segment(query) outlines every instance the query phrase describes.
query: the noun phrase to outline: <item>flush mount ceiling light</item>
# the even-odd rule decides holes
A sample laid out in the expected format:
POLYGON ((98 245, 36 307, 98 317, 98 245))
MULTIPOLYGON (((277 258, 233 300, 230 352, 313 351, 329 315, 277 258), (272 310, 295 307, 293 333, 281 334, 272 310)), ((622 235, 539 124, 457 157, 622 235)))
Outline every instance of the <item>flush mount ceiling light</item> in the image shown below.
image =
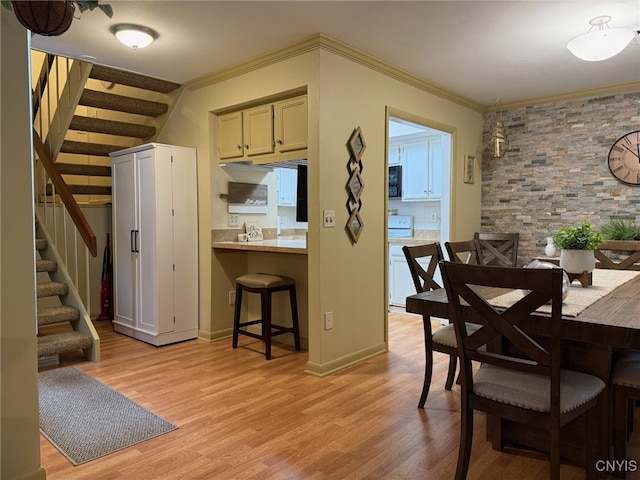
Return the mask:
POLYGON ((111 31, 122 44, 134 49, 144 48, 151 44, 158 36, 157 32, 147 27, 131 24, 118 24, 111 27, 111 31))
POLYGON ((621 28, 611 29, 607 23, 611 20, 611 16, 599 16, 590 20, 591 27, 587 33, 579 36, 572 40, 567 44, 567 48, 577 57, 583 60, 590 61, 598 61, 605 60, 614 56, 621 52, 631 41, 637 33, 631 29, 621 28))

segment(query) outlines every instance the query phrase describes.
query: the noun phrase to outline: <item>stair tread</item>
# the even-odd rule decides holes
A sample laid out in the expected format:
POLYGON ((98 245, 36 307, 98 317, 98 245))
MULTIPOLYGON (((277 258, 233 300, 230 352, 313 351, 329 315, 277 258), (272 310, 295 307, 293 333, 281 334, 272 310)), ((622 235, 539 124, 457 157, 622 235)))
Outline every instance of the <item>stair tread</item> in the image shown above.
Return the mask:
POLYGON ((79 104, 85 106, 146 116, 149 117, 156 117, 164 114, 168 112, 168 105, 164 103, 130 97, 109 93, 97 91, 85 88, 82 94, 79 104))
POLYGON ((89 76, 94 79, 107 81, 162 93, 168 93, 174 91, 182 85, 176 83, 163 80, 113 68, 100 65, 93 65, 89 76))
POLYGON ((55 260, 41 259, 36 259, 36 272, 53 272, 57 271, 58 265, 55 260))
POLYGON ((37 315, 38 325, 40 326, 51 325, 61 323, 76 321, 80 319, 80 313, 77 308, 65 305, 61 305, 61 306, 38 308, 37 315))
POLYGON ((45 250, 47 249, 48 245, 46 240, 44 239, 36 238, 35 243, 36 250, 40 251, 45 250))
POLYGON ((86 142, 79 142, 66 140, 63 142, 60 152, 65 153, 108 157, 110 153, 127 148, 122 146, 102 144, 86 142))
POLYGON ((139 138, 149 138, 156 134, 156 127, 144 125, 104 119, 74 115, 69 127, 70 130, 92 132, 121 136, 139 138))
POLYGON ((86 349, 92 346, 93 342, 90 336, 82 332, 76 331, 60 333, 36 337, 37 339, 38 357, 49 356, 76 350, 86 349))
POLYGON ((36 286, 37 288, 37 298, 40 298, 52 296, 63 296, 68 294, 68 288, 67 284, 60 282, 56 282, 52 281, 50 282, 38 282, 36 286))
MULTIPOLYGON (((78 195, 111 195, 112 190, 111 186, 91 185, 83 185, 67 184, 68 188, 71 194, 78 195)), ((53 190, 50 184, 46 187, 46 194, 51 196, 53 190)))
POLYGON ((111 177, 111 167, 107 165, 95 165, 71 163, 55 162, 56 169, 60 174, 67 175, 103 176, 106 177, 111 177))

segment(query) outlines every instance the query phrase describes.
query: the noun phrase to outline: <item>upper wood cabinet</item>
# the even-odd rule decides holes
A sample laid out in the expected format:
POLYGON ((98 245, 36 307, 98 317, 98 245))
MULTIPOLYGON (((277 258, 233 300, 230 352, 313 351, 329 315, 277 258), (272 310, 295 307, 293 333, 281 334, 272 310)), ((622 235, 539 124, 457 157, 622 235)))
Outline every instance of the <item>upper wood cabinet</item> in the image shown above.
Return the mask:
POLYGON ((254 107, 239 111, 218 115, 218 156, 220 162, 250 160, 257 164, 305 158, 307 153, 307 103, 306 96, 301 96, 254 107))

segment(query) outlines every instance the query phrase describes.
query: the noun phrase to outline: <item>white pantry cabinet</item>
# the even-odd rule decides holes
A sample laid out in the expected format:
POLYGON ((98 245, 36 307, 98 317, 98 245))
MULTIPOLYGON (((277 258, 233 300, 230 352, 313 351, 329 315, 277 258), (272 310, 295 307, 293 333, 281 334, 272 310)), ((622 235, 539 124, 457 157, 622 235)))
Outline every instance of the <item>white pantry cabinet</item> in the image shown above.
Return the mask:
POLYGON ((195 338, 198 334, 198 249, 196 151, 190 148, 152 143, 112 153, 112 205, 114 250, 113 260, 114 276, 114 330, 157 346, 195 338))

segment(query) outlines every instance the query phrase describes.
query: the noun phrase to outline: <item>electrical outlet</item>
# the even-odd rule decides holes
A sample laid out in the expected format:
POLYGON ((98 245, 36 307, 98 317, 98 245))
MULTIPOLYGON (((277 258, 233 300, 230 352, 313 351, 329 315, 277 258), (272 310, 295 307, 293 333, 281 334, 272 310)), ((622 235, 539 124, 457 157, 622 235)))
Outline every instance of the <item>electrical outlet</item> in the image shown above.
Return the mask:
POLYGON ((325 312, 324 315, 324 324, 325 322, 324 328, 325 330, 329 330, 333 328, 333 313, 331 312, 325 312))
POLYGON ((437 223, 437 213, 435 212, 434 211, 431 215, 431 222, 435 223, 436 221, 437 223))
POLYGON ((228 299, 229 305, 234 305, 236 300, 236 291, 234 290, 232 290, 228 292, 228 299))
POLYGON ((335 210, 323 210, 323 226, 326 228, 335 228, 336 225, 335 210))
POLYGON ((228 217, 228 225, 231 227, 238 227, 239 225, 239 215, 237 214, 229 214, 228 217))

